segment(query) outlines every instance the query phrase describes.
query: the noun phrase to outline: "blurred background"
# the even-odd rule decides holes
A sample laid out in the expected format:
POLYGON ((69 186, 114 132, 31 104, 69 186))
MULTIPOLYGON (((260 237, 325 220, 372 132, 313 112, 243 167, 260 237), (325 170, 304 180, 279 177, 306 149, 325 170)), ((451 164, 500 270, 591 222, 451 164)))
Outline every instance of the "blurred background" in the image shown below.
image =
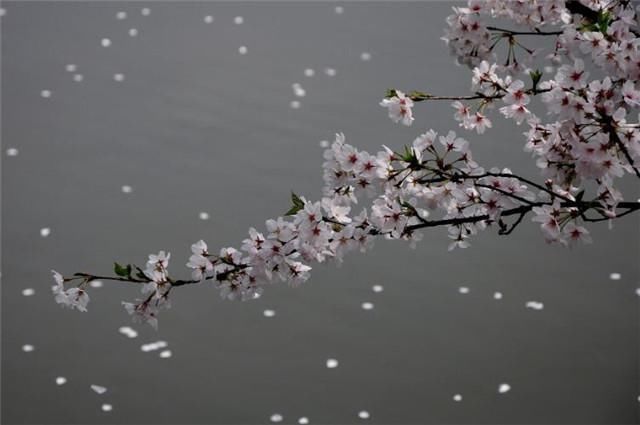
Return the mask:
MULTIPOLYGON (((453 2, 38 2, 2 1, 2 422, 20 424, 80 423, 205 424, 306 423, 418 423, 638 423, 638 350, 639 223, 637 214, 591 228, 595 244, 568 249, 546 246, 536 224, 527 220, 508 238, 488 231, 473 240, 471 249, 448 252, 446 229, 430 229, 414 251, 405 243, 380 240, 368 254, 350 254, 342 266, 316 265, 311 280, 300 287, 272 286, 259 300, 241 303, 221 300, 212 284, 175 289, 172 310, 161 314, 159 330, 131 323, 120 302, 137 298, 138 288, 111 282, 92 289, 88 313, 65 310, 56 305, 50 292, 52 267, 68 276, 76 271, 110 274, 113 261, 144 264, 149 253, 170 250, 172 275, 186 278, 190 244, 203 237, 214 251, 223 246, 239 246, 250 225, 259 228, 288 209, 290 190, 316 200, 322 190, 322 142, 341 130, 356 147, 376 152, 382 144, 398 148, 429 128, 459 131, 448 103, 421 103, 415 107, 416 122, 409 128, 393 124, 378 103, 387 88, 420 89, 439 94, 467 94, 471 71, 455 65, 440 37, 453 2), (128 325, 138 333, 133 339, 118 331, 128 325), (89 389, 91 384, 108 388, 103 395, 89 389), (164 341, 167 347, 155 350, 147 344, 164 341)), ((492 114, 494 129, 483 135, 465 134, 480 165, 507 167, 538 180, 535 164, 523 150, 522 129, 492 114)), ((620 185, 631 200, 639 196, 636 181, 620 185)))

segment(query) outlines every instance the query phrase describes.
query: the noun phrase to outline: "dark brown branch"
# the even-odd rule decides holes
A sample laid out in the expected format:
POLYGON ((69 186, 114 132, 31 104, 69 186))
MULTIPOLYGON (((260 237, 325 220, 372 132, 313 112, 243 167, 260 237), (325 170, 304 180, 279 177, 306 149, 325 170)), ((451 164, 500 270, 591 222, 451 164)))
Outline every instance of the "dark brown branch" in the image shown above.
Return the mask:
POLYGON ((531 31, 517 31, 491 26, 487 26, 487 29, 493 31, 499 31, 504 33, 508 35, 525 35, 548 36, 555 36, 560 35, 564 32, 560 30, 558 31, 550 31, 548 32, 539 30, 531 31))

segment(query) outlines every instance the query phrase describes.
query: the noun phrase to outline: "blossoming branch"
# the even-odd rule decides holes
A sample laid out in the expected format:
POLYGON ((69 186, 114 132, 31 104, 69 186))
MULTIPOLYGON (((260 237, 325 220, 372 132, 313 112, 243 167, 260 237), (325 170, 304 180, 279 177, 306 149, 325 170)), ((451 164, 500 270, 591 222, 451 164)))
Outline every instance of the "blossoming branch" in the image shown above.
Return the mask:
POLYGON ((402 239, 414 244, 423 238, 422 228, 446 226, 450 240, 449 249, 466 248, 475 234, 491 227, 501 235, 510 235, 528 214, 539 226, 546 242, 567 246, 592 241, 587 226, 600 221, 611 221, 640 210, 640 202, 629 202, 615 185, 622 177, 640 178, 640 92, 636 86, 640 75, 640 46, 638 10, 630 0, 469 0, 467 7, 454 7, 443 38, 458 62, 472 68, 471 95, 441 96, 419 91, 389 90, 381 102, 394 122, 412 126, 416 102, 451 100, 455 119, 463 129, 482 133, 494 127, 493 120, 503 117, 525 126, 524 149, 534 157, 542 178, 539 182, 518 175, 508 168, 484 168, 474 161, 469 142, 451 130, 441 135, 430 129, 402 148, 370 153, 348 144, 341 133, 324 153, 324 195, 317 203, 292 193, 292 206, 283 217, 267 220, 263 230, 251 229, 239 249, 228 247, 212 252, 203 240, 194 243, 187 267, 191 269, 191 279, 175 279, 168 271, 170 255, 163 251, 150 256, 145 266, 115 264, 113 277, 79 272, 67 277, 54 271, 56 302, 85 312, 89 300, 87 284, 96 279, 124 282, 140 286, 142 298, 122 305, 133 318, 156 327, 158 312, 169 307, 172 288, 209 281, 216 285, 224 298, 245 300, 258 298, 267 284, 277 281, 298 285, 310 278, 311 264, 342 260, 348 251, 367 251, 377 238, 402 239), (549 41, 548 52, 527 47, 527 39, 534 37, 549 41), (518 27, 511 29, 490 25, 491 20, 507 21, 518 27), (538 102, 547 112, 543 117, 533 112, 533 102, 538 102), (541 69, 532 67, 541 61, 541 69))

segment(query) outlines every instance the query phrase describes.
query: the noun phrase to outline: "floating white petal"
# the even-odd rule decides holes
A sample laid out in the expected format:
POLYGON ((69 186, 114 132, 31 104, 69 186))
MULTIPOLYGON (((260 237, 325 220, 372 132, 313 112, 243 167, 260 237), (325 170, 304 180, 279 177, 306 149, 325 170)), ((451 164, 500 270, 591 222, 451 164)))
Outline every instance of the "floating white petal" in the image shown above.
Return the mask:
POLYGON ((151 13, 151 9, 149 8, 142 8, 141 10, 141 14, 144 16, 149 16, 151 13))
POLYGON ((77 65, 73 64, 68 64, 65 66, 65 70, 68 72, 75 72, 77 69, 77 65))
POLYGON ((544 308, 544 304, 541 302, 534 301, 530 301, 526 303, 526 307, 535 310, 543 310, 544 308))
POLYGON ((616 273, 614 272, 609 275, 610 280, 620 280, 622 276, 621 275, 620 273, 616 273))
POLYGON ((510 385, 506 383, 503 383, 499 385, 498 392, 502 394, 509 392, 511 390, 511 386, 510 385))
POLYGON ((326 75, 332 77, 336 75, 337 73, 337 71, 333 68, 325 68, 324 72, 325 72, 326 75))
POLYGON ((42 90, 40 94, 41 94, 41 97, 46 98, 50 98, 52 95, 52 91, 50 90, 44 89, 46 90, 42 90))
POLYGON ((336 14, 343 14, 344 12, 344 8, 341 6, 336 6, 335 9, 334 8, 336 14))
POLYGON ((208 220, 210 217, 209 213, 205 212, 200 212, 199 215, 199 219, 204 220, 208 220))
POLYGON ((325 140, 323 140, 319 142, 319 146, 322 148, 328 148, 330 145, 329 141, 325 140))
POLYGON ((266 317, 270 318, 275 316, 276 314, 277 313, 273 310, 267 309, 263 311, 263 315, 266 317))
POLYGON ((298 97, 304 97, 306 94, 306 92, 302 87, 300 83, 295 83, 291 85, 294 92, 294 95, 298 97))
POLYGON ((138 34, 138 30, 135 28, 130 28, 128 32, 129 36, 134 37, 136 37, 138 34))
POLYGON ((112 405, 110 404, 102 404, 101 409, 105 412, 111 412, 113 409, 112 405))
POLYGON ((373 292, 374 292, 378 293, 383 292, 384 289, 382 285, 373 285, 372 288, 373 292))
POLYGON ((165 350, 161 352, 160 351, 159 357, 162 358, 168 358, 172 357, 172 352, 169 350, 165 350))
POLYGON ((138 335, 137 331, 136 331, 132 328, 128 326, 124 326, 119 328, 119 333, 129 338, 136 338, 138 335))
POLYGON ((103 38, 101 41, 101 45, 104 47, 110 47, 112 43, 110 39, 108 38, 103 38))
POLYGON ((40 233, 41 237, 48 237, 51 233, 51 229, 47 227, 40 229, 40 233))
POLYGON ((134 189, 130 186, 128 185, 124 185, 121 187, 121 191, 124 193, 131 193, 133 190, 134 189))
POLYGON ((82 74, 76 74, 73 76, 73 80, 76 82, 81 82, 85 79, 84 78, 82 74))
POLYGON ((338 360, 336 359, 331 358, 326 360, 326 367, 329 368, 337 368, 339 364, 338 360))
POLYGON ((298 419, 298 423, 301 425, 305 425, 309 424, 309 419, 306 417, 302 417, 298 419))
POLYGON ((274 423, 278 423, 282 421, 284 419, 282 415, 275 413, 277 414, 272 414, 270 418, 270 421, 274 423))
POLYGON ((35 294, 35 290, 32 288, 26 288, 22 290, 22 295, 25 296, 32 296, 35 294))
POLYGON ((168 343, 165 341, 158 341, 151 343, 142 345, 141 348, 142 351, 145 352, 153 351, 168 347, 168 343))
POLYGON ((35 350, 35 347, 33 345, 29 344, 26 344, 22 346, 22 350, 25 352, 31 352, 35 350))
POLYGON ((107 388, 99 385, 92 384, 90 387, 92 390, 98 394, 104 394, 107 390, 107 388))
POLYGON ((467 287, 459 287, 458 290, 459 293, 462 294, 468 294, 470 291, 471 290, 467 287))
POLYGON ((367 52, 362 52, 360 56, 360 59, 363 61, 370 61, 372 57, 371 53, 367 52))
POLYGON ((120 11, 116 13, 116 18, 119 20, 123 20, 127 18, 127 13, 123 11, 120 11))
POLYGON ((307 77, 313 77, 315 75, 315 71, 313 69, 309 68, 308 68, 304 70, 304 75, 307 77))
POLYGON ((358 417, 361 419, 369 419, 370 417, 370 413, 367 411, 363 411, 365 410, 358 412, 358 417))
POLYGON ((60 386, 66 384, 67 380, 66 378, 62 376, 57 376, 55 380, 56 385, 60 386))
POLYGON ((94 288, 99 288, 103 286, 103 282, 99 280, 94 280, 90 282, 90 286, 94 288))
POLYGON ((208 24, 210 24, 214 22, 214 17, 210 15, 208 15, 204 17, 204 22, 208 24))
POLYGON ((295 100, 290 102, 290 107, 293 109, 299 109, 301 107, 301 103, 299 101, 295 100))
POLYGON ((239 54, 244 55, 248 53, 248 48, 245 46, 240 46, 238 49, 239 54))
POLYGON ((458 394, 456 394, 453 396, 453 400, 457 402, 461 402, 463 398, 462 395, 458 394))
POLYGON ((503 298, 503 294, 500 292, 496 292, 493 294, 493 298, 496 300, 499 300, 503 298))
POLYGON ((241 16, 236 16, 234 19, 234 23, 238 25, 243 24, 244 22, 244 18, 241 16))
POLYGON ((374 304, 370 302, 365 302, 360 306, 365 310, 372 310, 374 308, 374 304))
POLYGON ((6 155, 12 157, 14 157, 18 155, 19 153, 18 149, 16 148, 8 148, 6 151, 6 155))
POLYGON ((120 73, 117 73, 113 75, 113 79, 118 82, 120 82, 124 81, 125 77, 124 74, 120 73))

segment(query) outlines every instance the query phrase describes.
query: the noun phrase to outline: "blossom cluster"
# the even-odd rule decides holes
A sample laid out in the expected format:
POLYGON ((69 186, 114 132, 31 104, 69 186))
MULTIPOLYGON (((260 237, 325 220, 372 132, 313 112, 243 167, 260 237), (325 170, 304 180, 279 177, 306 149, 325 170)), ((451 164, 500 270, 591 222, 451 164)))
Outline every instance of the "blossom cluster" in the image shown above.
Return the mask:
MULTIPOLYGON (((592 241, 585 222, 615 219, 624 196, 615 188, 615 180, 630 172, 640 177, 636 164, 640 157, 640 123, 632 121, 640 106, 640 91, 636 85, 640 70, 640 41, 637 28, 637 14, 630 1, 620 0, 469 0, 467 8, 454 7, 444 38, 458 59, 472 67, 471 96, 440 97, 418 92, 391 90, 381 102, 394 122, 409 126, 414 123, 413 107, 416 101, 453 99, 454 117, 464 129, 482 133, 495 126, 488 112, 497 106, 500 116, 528 126, 524 149, 533 155, 545 181, 540 184, 517 175, 507 168, 484 168, 474 161, 469 142, 451 130, 442 135, 428 129, 399 151, 386 147, 375 154, 356 149, 340 133, 323 155, 323 197, 315 203, 292 193, 292 206, 284 216, 266 220, 264 231, 251 228, 239 248, 225 247, 214 253, 202 239, 192 245, 187 267, 191 269, 191 280, 175 280, 168 273, 170 254, 161 251, 156 255, 150 255, 145 268, 115 265, 116 279, 141 285, 142 299, 122 304, 135 319, 157 326, 157 313, 168 307, 171 288, 208 281, 216 285, 224 299, 250 300, 260 297, 265 286, 278 281, 298 285, 309 279, 312 265, 329 261, 341 262, 348 251, 366 251, 377 237, 406 240, 414 245, 423 238, 420 228, 445 226, 450 239, 449 249, 467 248, 473 235, 492 226, 501 234, 510 234, 530 212, 547 242, 565 245, 592 241), (538 53, 517 41, 519 35, 553 37, 553 51, 545 57, 545 73, 554 77, 544 80, 542 71, 525 69, 515 50, 523 50, 530 60, 538 53), (526 27, 524 32, 488 26, 486 18, 506 19, 526 27), (503 40, 508 44, 507 61, 499 65, 494 47, 503 40), (539 97, 551 120, 545 121, 534 112, 533 99, 539 97), (549 24, 561 27, 559 31, 543 31, 549 24)), ((54 271, 56 302, 85 312, 89 299, 84 286, 97 276, 79 273, 67 278, 54 271), (65 283, 78 281, 77 286, 65 289, 65 283)))
MULTIPOLYGON (((496 62, 496 48, 500 41, 505 40, 511 50, 518 46, 526 56, 535 53, 522 45, 513 43, 508 34, 500 30, 496 31, 485 23, 486 18, 495 18, 506 19, 534 30, 539 30, 547 25, 552 25, 571 22, 571 15, 566 7, 565 0, 469 0, 467 7, 453 7, 454 13, 447 18, 447 27, 442 38, 448 45, 452 54, 462 63, 472 66, 477 66, 483 60, 496 62)), ((514 52, 510 50, 511 55, 504 66, 506 68, 517 68, 519 63, 515 58, 514 52)))

